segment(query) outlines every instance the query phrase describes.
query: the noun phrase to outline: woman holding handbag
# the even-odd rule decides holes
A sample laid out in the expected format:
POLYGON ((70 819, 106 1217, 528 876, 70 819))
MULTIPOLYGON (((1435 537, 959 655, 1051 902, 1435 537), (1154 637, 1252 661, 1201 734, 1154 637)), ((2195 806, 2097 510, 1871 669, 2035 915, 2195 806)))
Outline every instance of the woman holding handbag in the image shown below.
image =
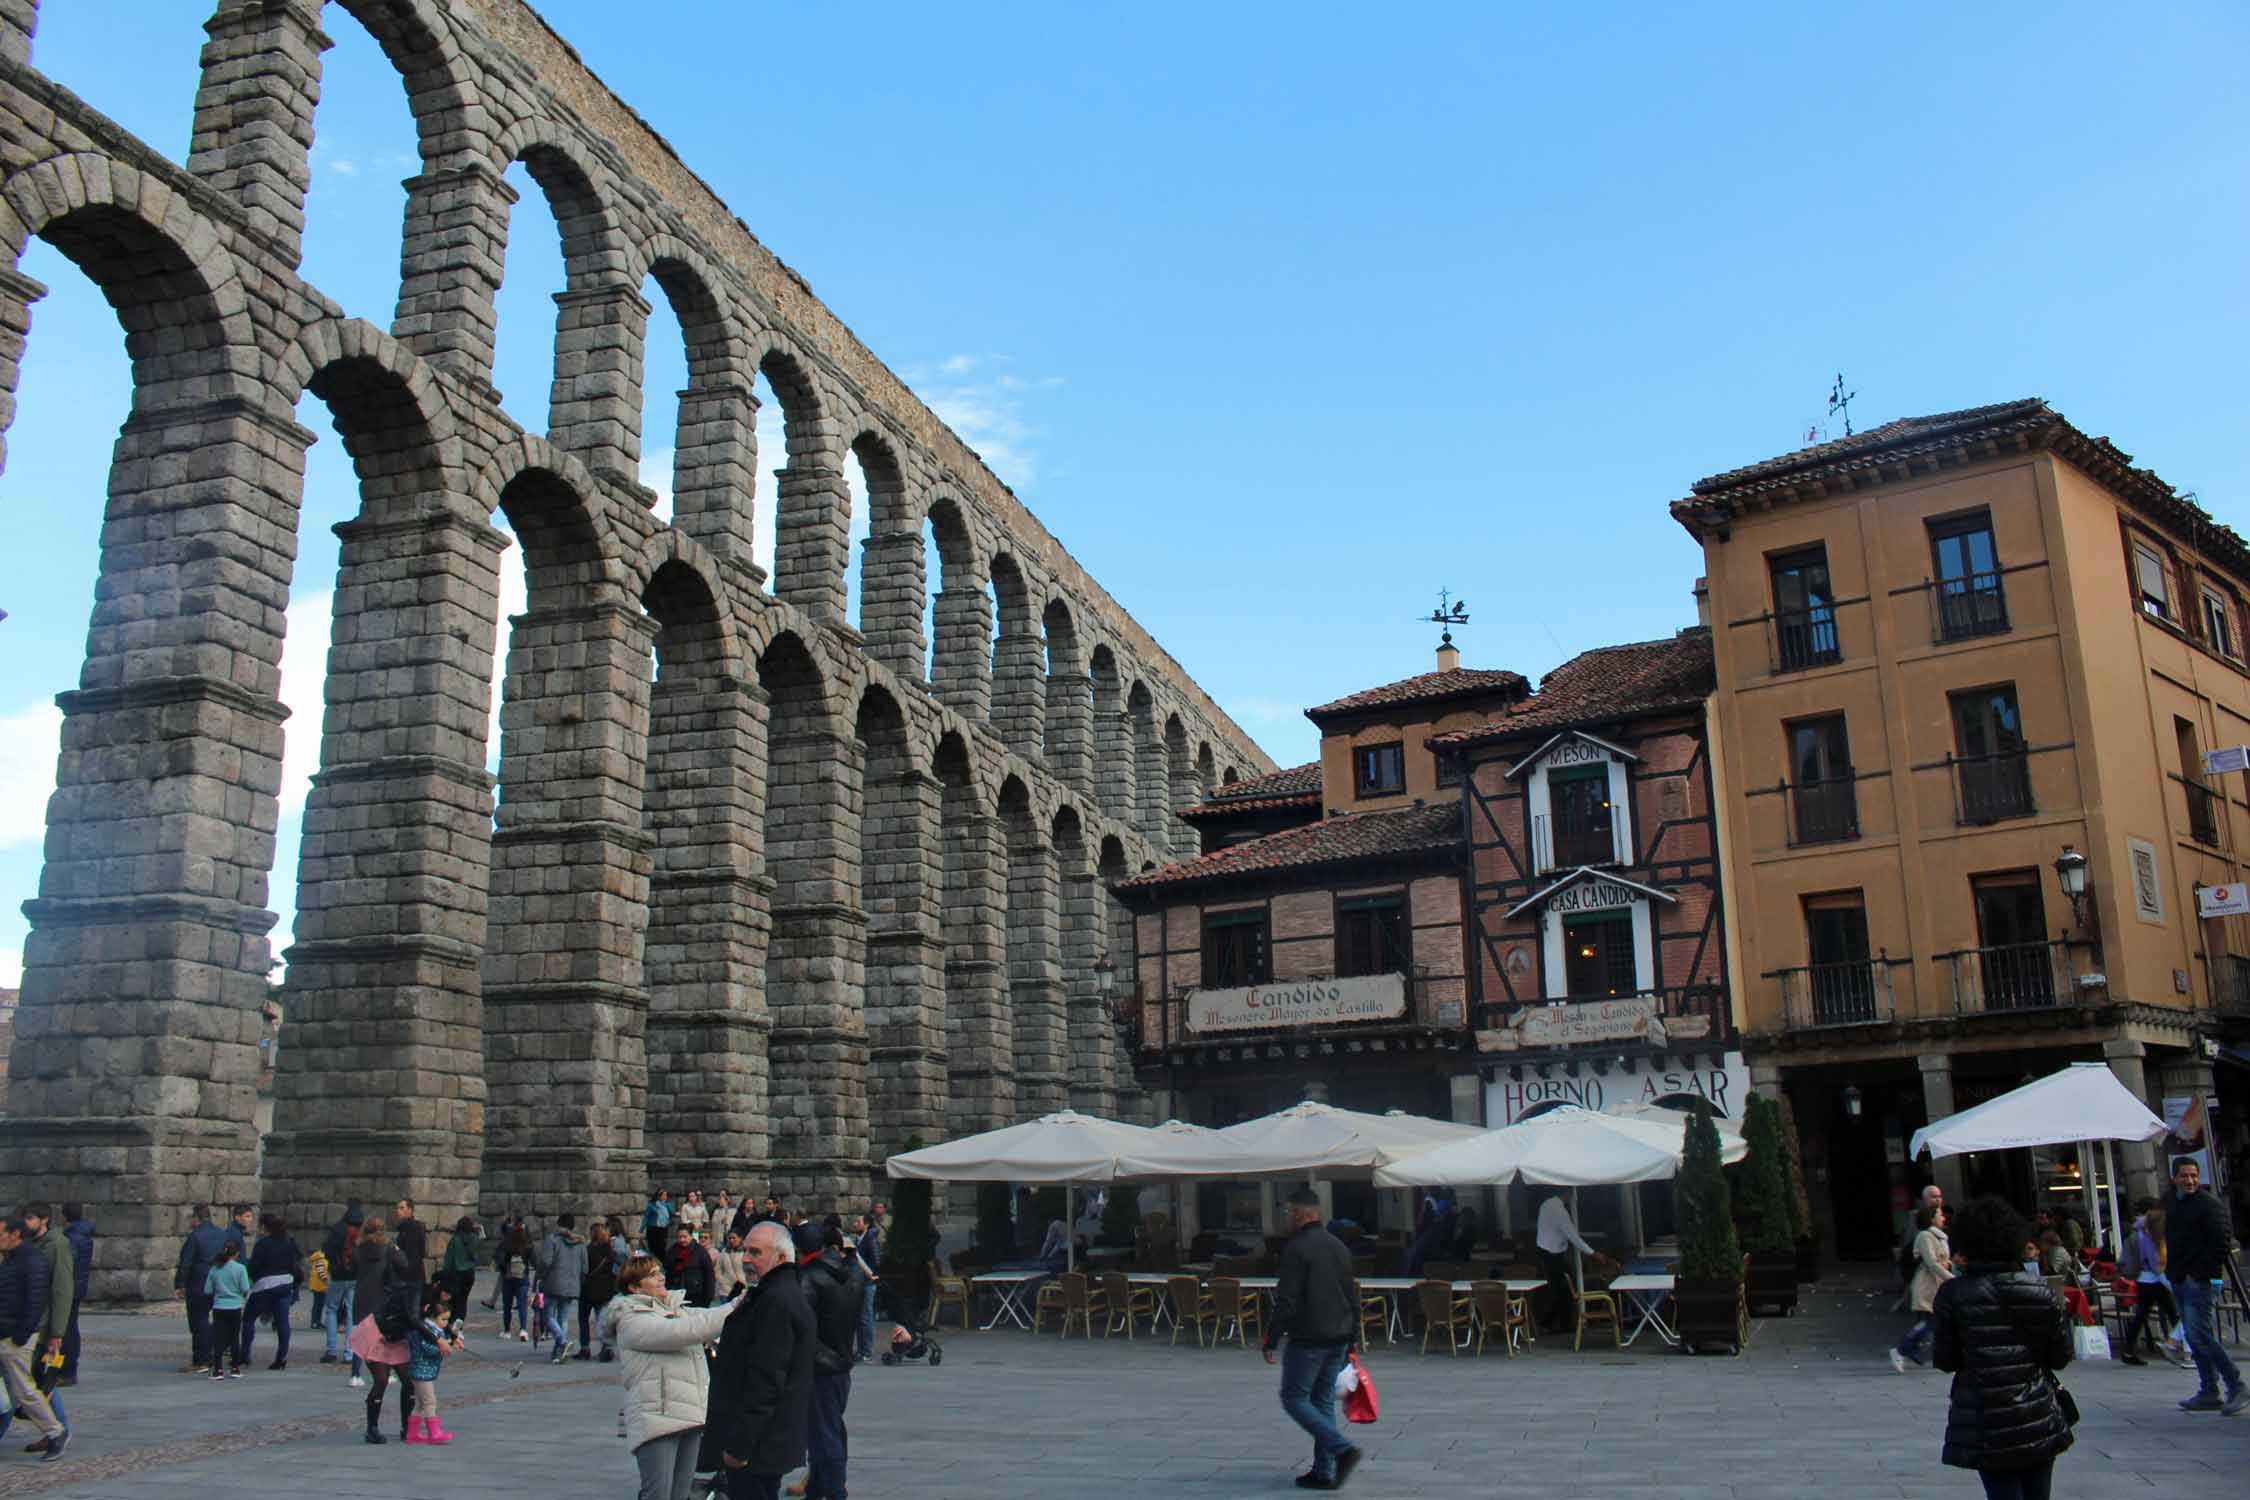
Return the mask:
POLYGON ((1937 1289, 1932 1312, 1935 1366, 1954 1375, 1942 1455, 1944 1464, 1977 1470, 1989 1500, 2049 1500, 2054 1459, 2070 1447, 2077 1408, 2054 1374, 2073 1358, 2070 1325, 2060 1302, 2044 1283, 2021 1274, 2020 1256, 2028 1226, 2004 1200, 1986 1195, 1964 1206, 1953 1219, 1951 1239, 1960 1273, 1937 1289))

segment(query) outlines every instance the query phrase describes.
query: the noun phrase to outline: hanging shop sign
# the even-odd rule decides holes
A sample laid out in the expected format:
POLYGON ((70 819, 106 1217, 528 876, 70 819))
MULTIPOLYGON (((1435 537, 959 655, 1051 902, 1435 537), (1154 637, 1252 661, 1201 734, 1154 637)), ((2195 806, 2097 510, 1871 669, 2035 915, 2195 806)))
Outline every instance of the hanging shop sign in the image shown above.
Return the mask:
POLYGON ((2250 770, 2250 746, 2234 746, 2209 750, 2204 753, 2204 768, 2208 774, 2222 774, 2250 770))
POLYGON ((2196 889, 2199 917, 2210 918, 2229 915, 2250 915, 2250 886, 2242 883, 2198 885, 2196 889))
POLYGON ((1187 999, 1188 1028, 1201 1032, 1265 1029, 1286 1026, 1394 1019, 1405 1013, 1405 980, 1401 974, 1389 974, 1194 991, 1187 999))
POLYGON ((1635 888, 1600 877, 1589 877, 1565 886, 1546 898, 1546 911, 1566 914, 1628 907, 1645 894, 1635 888))

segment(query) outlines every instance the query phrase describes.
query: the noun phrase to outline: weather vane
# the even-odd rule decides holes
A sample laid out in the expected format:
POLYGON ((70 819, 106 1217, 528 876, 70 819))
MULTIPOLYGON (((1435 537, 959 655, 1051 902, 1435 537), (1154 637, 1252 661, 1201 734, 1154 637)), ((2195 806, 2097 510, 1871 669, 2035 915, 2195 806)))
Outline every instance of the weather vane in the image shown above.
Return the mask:
POLYGON ((1841 414, 1844 420, 1846 437, 1854 436, 1849 410, 1849 403, 1856 398, 1856 391, 1845 393, 1843 377, 1838 373, 1828 399, 1828 411, 1831 416, 1841 414))
POLYGON ((1416 618, 1427 623, 1438 623, 1442 628, 1441 646, 1453 645, 1450 628, 1455 625, 1466 625, 1471 620, 1464 601, 1453 599, 1448 589, 1440 588, 1440 605, 1428 615, 1416 618))

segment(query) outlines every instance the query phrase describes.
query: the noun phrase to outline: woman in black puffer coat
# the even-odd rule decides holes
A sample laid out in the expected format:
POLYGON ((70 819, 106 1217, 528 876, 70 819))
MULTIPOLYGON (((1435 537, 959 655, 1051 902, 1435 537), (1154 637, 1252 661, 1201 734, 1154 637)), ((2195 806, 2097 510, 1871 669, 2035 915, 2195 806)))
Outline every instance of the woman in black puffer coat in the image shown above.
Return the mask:
POLYGON ((1954 1375, 1942 1456, 1944 1464, 1978 1470, 1989 1500, 2048 1500, 2054 1460, 2073 1442, 2052 1375, 2073 1357, 2069 1327, 2061 1304, 2043 1282, 2022 1275, 2021 1250, 2028 1233, 2025 1223, 2003 1200, 1984 1196, 1963 1207, 1952 1221, 1951 1242, 1963 1271, 1938 1289, 1933 1308, 1935 1366, 1954 1375))

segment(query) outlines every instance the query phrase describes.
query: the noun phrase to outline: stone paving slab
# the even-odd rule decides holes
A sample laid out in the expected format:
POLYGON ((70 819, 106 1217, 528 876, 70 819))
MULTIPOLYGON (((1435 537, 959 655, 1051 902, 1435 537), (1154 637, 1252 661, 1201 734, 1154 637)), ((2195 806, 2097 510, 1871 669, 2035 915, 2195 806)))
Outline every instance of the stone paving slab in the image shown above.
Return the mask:
MULTIPOLYGON (((1379 1348, 1368 1359, 1383 1399, 1383 1420, 1358 1434, 1370 1451, 1353 1488, 1384 1497, 1587 1494, 1651 1486, 1678 1500, 1729 1500, 1809 1493, 1847 1485, 1855 1497, 1977 1496, 1974 1476, 1938 1465, 1948 1380, 1932 1373, 1892 1374, 1882 1352, 1904 1327, 1883 1313, 1889 1292, 1827 1286, 1797 1319, 1762 1321, 1744 1358, 1679 1356, 1646 1339, 1629 1349, 1578 1352, 1546 1342, 1522 1358, 1455 1358, 1379 1348)), ((19 1423, 0 1458, 0 1494, 48 1494, 61 1500, 364 1493, 415 1500, 493 1493, 564 1497, 631 1495, 635 1472, 618 1432, 614 1366, 530 1364, 514 1379, 507 1363, 453 1362, 440 1388, 457 1443, 439 1450, 397 1444, 395 1397, 385 1413, 392 1444, 372 1448, 357 1440, 363 1411, 338 1369, 316 1365, 320 1340, 299 1338, 289 1370, 220 1383, 171 1373, 184 1342, 171 1319, 91 1317, 86 1382, 67 1395, 76 1432, 68 1462, 45 1466, 19 1452, 30 1436, 19 1423)), ((1250 1351, 948 1331, 943 1367, 864 1368, 856 1378, 851 1414, 854 1496, 1026 1500, 1120 1491, 1193 1500, 1288 1493, 1305 1444, 1275 1403, 1276 1373, 1250 1351)), ((2250 1467, 2250 1420, 2184 1416, 2173 1409, 2193 1376, 2112 1364, 2073 1368, 2066 1376, 2086 1415, 2057 1483, 2061 1493, 2233 1493, 2250 1467)), ((472 1343, 507 1362, 529 1352, 485 1335, 472 1343)))

